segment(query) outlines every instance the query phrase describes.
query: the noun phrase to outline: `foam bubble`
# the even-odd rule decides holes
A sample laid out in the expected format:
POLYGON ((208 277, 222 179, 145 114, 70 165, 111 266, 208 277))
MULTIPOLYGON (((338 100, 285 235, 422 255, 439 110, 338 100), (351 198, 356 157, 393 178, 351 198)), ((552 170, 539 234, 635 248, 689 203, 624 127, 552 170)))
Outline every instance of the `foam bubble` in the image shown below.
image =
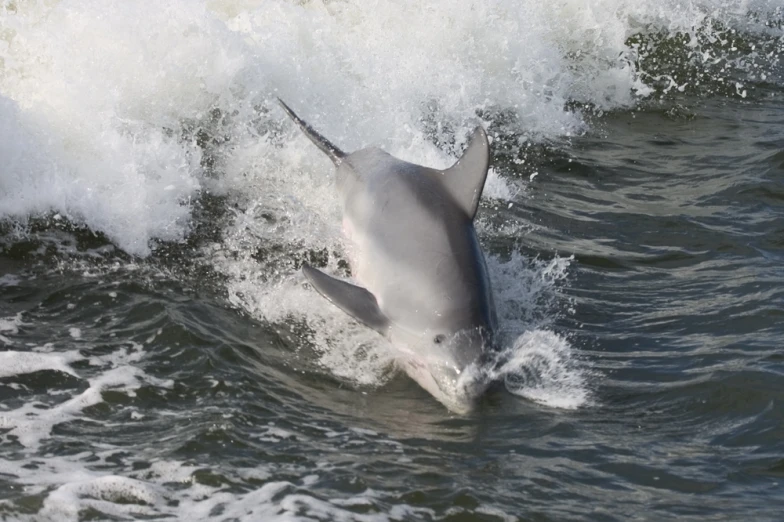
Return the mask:
POLYGON ((55 353, 22 352, 22 351, 7 350, 0 353, 0 378, 3 378, 45 370, 59 371, 77 377, 77 375, 70 366, 70 363, 83 359, 82 355, 77 351, 70 351, 55 353))
POLYGON ((87 508, 91 508, 105 515, 116 517, 155 515, 166 500, 162 489, 141 481, 111 474, 80 481, 73 481, 62 485, 47 495, 39 516, 54 520, 77 520, 80 512, 87 508))

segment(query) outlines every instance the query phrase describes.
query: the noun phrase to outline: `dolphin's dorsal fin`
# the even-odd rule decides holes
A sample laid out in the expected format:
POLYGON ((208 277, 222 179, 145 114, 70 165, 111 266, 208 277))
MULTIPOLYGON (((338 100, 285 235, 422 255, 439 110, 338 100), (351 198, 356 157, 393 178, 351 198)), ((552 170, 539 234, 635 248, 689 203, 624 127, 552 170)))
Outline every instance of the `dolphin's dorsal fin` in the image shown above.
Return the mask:
POLYGON ((473 219, 476 213, 486 179, 490 161, 489 141, 486 133, 482 127, 478 126, 472 133, 468 146, 459 160, 451 167, 445 170, 442 177, 442 182, 454 199, 457 204, 464 209, 470 219, 473 219))
POLYGON ((375 297, 365 289, 340 280, 323 273, 305 263, 302 268, 304 275, 320 294, 356 320, 386 336, 389 328, 390 322, 380 309, 375 297))

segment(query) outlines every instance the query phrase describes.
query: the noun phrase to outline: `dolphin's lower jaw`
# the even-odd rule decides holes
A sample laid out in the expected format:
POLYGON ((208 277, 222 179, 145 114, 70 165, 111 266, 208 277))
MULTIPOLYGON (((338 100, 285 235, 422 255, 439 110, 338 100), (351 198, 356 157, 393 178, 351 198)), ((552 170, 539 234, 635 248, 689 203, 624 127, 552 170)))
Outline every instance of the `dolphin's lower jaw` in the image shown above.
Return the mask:
POLYGON ((466 414, 473 410, 479 397, 488 389, 488 382, 476 364, 472 364, 459 373, 454 369, 445 365, 424 362, 413 358, 400 358, 397 363, 406 373, 424 389, 450 410, 459 414, 466 414))

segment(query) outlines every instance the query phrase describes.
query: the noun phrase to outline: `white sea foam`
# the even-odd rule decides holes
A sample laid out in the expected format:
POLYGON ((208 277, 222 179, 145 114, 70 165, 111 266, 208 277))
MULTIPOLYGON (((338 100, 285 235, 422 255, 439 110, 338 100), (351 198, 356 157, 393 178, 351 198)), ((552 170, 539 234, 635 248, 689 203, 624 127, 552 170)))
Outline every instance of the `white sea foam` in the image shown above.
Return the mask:
MULTIPOLYGON (((773 0, 468 1, 457 7, 451 1, 63 0, 54 2, 13 2, 0 8, 0 216, 22 219, 48 210, 107 234, 120 248, 143 256, 150 251, 150 239, 177 240, 189 231, 192 205, 200 190, 239 191, 256 200, 276 200, 287 211, 292 197, 308 207, 322 192, 315 174, 326 175, 325 163, 302 136, 288 135, 283 142, 269 132, 281 126, 283 114, 274 109, 268 113, 273 93, 284 97, 328 136, 348 151, 369 144, 380 144, 395 155, 429 165, 448 166, 476 121, 478 112, 489 122, 500 109, 514 116, 510 126, 534 136, 565 136, 586 128, 579 112, 565 110, 566 101, 583 101, 605 109, 632 105, 639 94, 651 90, 643 84, 626 39, 641 29, 693 32, 712 16, 729 25, 751 25, 744 13, 754 11, 762 19, 777 6, 773 0), (188 130, 195 126, 207 127, 208 148, 218 163, 220 177, 208 176, 201 162, 206 150, 188 130), (210 146, 210 135, 227 144, 210 146), (447 144, 443 150, 433 145, 433 138, 447 144)), ((492 178, 486 194, 504 197, 503 173, 492 178)))
POLYGON ((191 199, 200 186, 199 147, 180 137, 182 121, 196 117, 226 91, 235 62, 243 60, 244 52, 225 48, 240 40, 191 2, 172 5, 118 2, 62 1, 49 6, 42 3, 19 4, 2 15, 5 29, 0 84, 0 146, 10 150, 12 161, 2 166, 0 205, 3 215, 23 217, 52 209, 66 217, 105 233, 125 250, 137 254, 149 253, 149 238, 178 239, 187 231, 191 199))
POLYGON ((0 342, 6 345, 13 345, 12 335, 13 336, 19 333, 19 327, 25 324, 22 319, 22 313, 20 312, 14 316, 2 318, 0 318, 0 342))
POLYGON ((39 515, 45 519, 60 520, 78 520, 80 511, 91 508, 111 517, 121 517, 132 515, 154 514, 166 499, 161 489, 144 482, 130 478, 112 475, 106 475, 79 481, 71 481, 61 486, 47 496, 39 515))
MULTIPOLYGON (((145 383, 163 388, 170 388, 174 383, 152 377, 131 364, 139 360, 144 353, 138 344, 101 356, 94 356, 89 358, 91 364, 102 369, 98 375, 88 379, 89 385, 87 389, 65 401, 52 406, 47 406, 34 402, 29 402, 16 409, 4 410, 0 416, 0 428, 9 430, 1 436, 6 440, 11 437, 27 449, 35 450, 40 446, 41 442, 49 437, 53 427, 81 417, 85 409, 103 401, 102 394, 105 390, 114 389, 133 395, 134 391, 145 383)), ((87 358, 77 351, 55 352, 44 346, 43 350, 29 351, 10 351, 0 352, 0 377, 6 378, 44 370, 59 371, 78 378, 81 376, 71 367, 71 363, 87 358)))
MULTIPOLYGON (((307 492, 307 488, 318 488, 321 477, 304 469, 290 468, 285 469, 287 476, 300 475, 299 479, 283 481, 268 481, 260 487, 241 493, 201 484, 194 476, 200 467, 173 461, 155 460, 149 468, 141 471, 126 470, 127 475, 120 475, 100 469, 109 457, 116 463, 118 450, 110 449, 67 457, 45 456, 37 458, 34 466, 26 466, 20 461, 7 461, 2 473, 24 488, 26 494, 43 496, 42 508, 32 516, 19 514, 15 520, 56 521, 77 521, 86 510, 93 510, 106 518, 153 518, 203 520, 293 521, 332 520, 363 522, 382 522, 413 519, 435 515, 432 510, 410 506, 371 489, 366 490, 351 497, 325 500, 307 492), (365 513, 351 511, 359 505, 365 513)), ((238 476, 265 481, 276 470, 262 468, 237 470, 238 476)), ((13 504, 7 499, 2 499, 0 505, 6 507, 13 504)))
POLYGON ((13 287, 18 285, 23 280, 20 276, 13 274, 5 274, 0 277, 0 287, 13 287))
POLYGON ((73 376, 77 376, 70 366, 71 362, 84 359, 78 351, 69 351, 53 353, 44 353, 8 350, 0 353, 0 378, 46 370, 59 371, 73 376))

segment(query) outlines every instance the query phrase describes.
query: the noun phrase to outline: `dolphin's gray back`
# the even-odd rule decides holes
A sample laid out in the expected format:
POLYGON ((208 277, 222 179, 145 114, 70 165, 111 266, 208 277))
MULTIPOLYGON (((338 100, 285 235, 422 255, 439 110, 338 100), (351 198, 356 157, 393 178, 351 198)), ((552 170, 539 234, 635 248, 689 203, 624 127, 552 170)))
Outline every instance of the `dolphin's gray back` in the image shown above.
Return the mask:
POLYGON ((473 217, 458 203, 443 182, 450 173, 424 167, 399 160, 377 148, 368 148, 345 156, 338 168, 338 185, 344 204, 344 215, 351 229, 352 241, 360 251, 355 257, 358 261, 355 271, 362 284, 377 297, 382 310, 392 322, 401 322, 411 326, 442 325, 446 329, 453 329, 456 322, 466 328, 485 328, 493 331, 496 321, 486 266, 473 225, 473 217))

